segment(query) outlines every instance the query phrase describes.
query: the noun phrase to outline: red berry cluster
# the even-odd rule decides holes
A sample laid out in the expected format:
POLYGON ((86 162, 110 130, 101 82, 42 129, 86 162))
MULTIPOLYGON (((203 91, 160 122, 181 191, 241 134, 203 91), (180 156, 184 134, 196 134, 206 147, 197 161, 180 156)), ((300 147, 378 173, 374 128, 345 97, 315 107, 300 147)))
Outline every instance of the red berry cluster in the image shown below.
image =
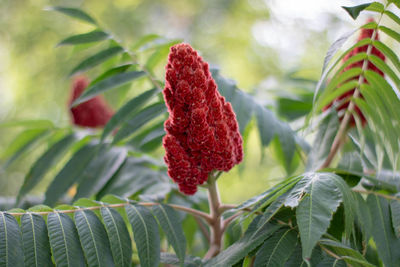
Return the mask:
MULTIPOLYGON (((72 121, 73 124, 78 126, 91 128, 95 128, 104 127, 107 123, 114 113, 112 109, 108 106, 104 99, 100 95, 93 98, 70 109, 72 121)), ((88 79, 84 77, 76 77, 73 83, 70 101, 69 100, 69 105, 79 97, 88 85, 89 83, 88 79)))
MULTIPOLYGON (((336 109, 339 114, 339 111, 346 111, 349 105, 349 100, 354 93, 355 89, 351 89, 353 90, 348 91, 337 98, 333 101, 339 104, 336 109)), ((352 57, 360 53, 367 52, 368 45, 357 47, 351 51, 344 57, 343 62, 345 62, 352 57)), ((363 27, 357 41, 372 37, 374 29, 364 29, 363 27)), ((384 76, 384 73, 380 70, 373 64, 368 60, 367 69, 375 72, 380 74, 380 75, 384 76)), ((376 56, 385 61, 385 56, 376 48, 372 46, 371 54, 376 56)), ((356 62, 344 68, 344 71, 357 67, 362 68, 363 64, 363 60, 356 62)), ((364 126, 366 122, 366 119, 359 108, 355 105, 355 111, 360 119, 364 126)), ((355 119, 353 115, 350 121, 350 125, 355 126, 355 119)), ((332 105, 332 103, 325 107, 324 106, 324 110, 329 109, 332 105)), ((339 116, 340 121, 343 120, 344 112, 339 116)), ((375 40, 379 40, 379 36, 376 31, 375 40)), ((359 80, 359 76, 351 78, 355 80, 359 80)), ((369 19, 368 22, 373 22, 373 19, 369 19)), ((366 84, 369 81, 365 80, 366 84)))
POLYGON ((197 191, 197 185, 203 184, 212 170, 228 171, 235 165, 241 162, 243 157, 242 140, 235 115, 229 102, 226 102, 224 97, 219 94, 216 84, 212 77, 208 65, 189 44, 179 44, 172 47, 170 51, 168 63, 166 67, 166 85, 163 93, 170 117, 165 122, 166 135, 162 141, 166 151, 165 161, 168 166, 168 174, 179 186, 180 191, 191 196, 197 191))

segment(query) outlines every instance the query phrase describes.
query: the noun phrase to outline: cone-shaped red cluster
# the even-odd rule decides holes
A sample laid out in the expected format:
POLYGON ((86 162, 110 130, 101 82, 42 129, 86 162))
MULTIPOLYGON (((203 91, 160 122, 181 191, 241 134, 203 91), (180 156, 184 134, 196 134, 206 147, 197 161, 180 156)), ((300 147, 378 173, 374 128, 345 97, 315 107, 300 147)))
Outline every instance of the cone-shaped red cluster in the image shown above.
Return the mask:
MULTIPOLYGON (((108 106, 104 99, 100 95, 93 98, 70 109, 72 122, 75 125, 83 127, 93 128, 97 128, 104 127, 107 123, 114 113, 112 109, 108 106)), ((84 77, 77 77, 73 82, 72 90, 69 105, 80 96, 85 89, 89 83, 88 79, 84 77)))
MULTIPOLYGON (((347 110, 349 103, 350 99, 354 93, 354 89, 349 91, 348 91, 334 100, 334 102, 341 103, 337 107, 337 112, 347 110)), ((360 53, 367 52, 368 45, 357 47, 351 51, 344 57, 343 62, 345 62, 352 57, 360 53)), ((372 38, 373 33, 374 29, 362 29, 359 37, 358 38, 357 42, 364 39, 368 38, 372 38)), ((344 71, 354 68, 362 68, 364 60, 360 60, 362 61, 355 62, 344 68, 344 71)), ((376 67, 375 65, 368 61, 367 69, 378 73, 383 76, 384 76, 383 72, 376 67)), ((385 61, 385 56, 376 48, 372 46, 371 54, 376 56, 385 61)), ((366 123, 366 119, 359 108, 355 105, 355 111, 357 114, 363 125, 366 123)), ((351 126, 355 126, 355 120, 353 114, 350 121, 351 126)), ((325 107, 324 106, 324 110, 329 109, 332 105, 332 103, 325 107)), ((340 121, 343 120, 344 112, 339 116, 340 121)), ((378 32, 376 31, 375 40, 379 40, 378 32)), ((355 80, 359 80, 359 76, 351 78, 355 80)), ((373 22, 373 19, 370 19, 366 22, 373 22)), ((366 84, 369 81, 365 80, 366 84)))
POLYGON ((189 44, 179 44, 171 47, 168 63, 166 67, 166 85, 163 92, 170 116, 165 123, 166 135, 162 141, 166 151, 165 161, 168 166, 168 174, 179 186, 180 191, 189 195, 194 194, 197 190, 197 185, 203 184, 212 170, 228 171, 236 164, 241 163, 243 156, 242 139, 238 129, 238 124, 230 103, 225 101, 225 98, 221 96, 217 90, 217 86, 211 75, 208 65, 189 44))

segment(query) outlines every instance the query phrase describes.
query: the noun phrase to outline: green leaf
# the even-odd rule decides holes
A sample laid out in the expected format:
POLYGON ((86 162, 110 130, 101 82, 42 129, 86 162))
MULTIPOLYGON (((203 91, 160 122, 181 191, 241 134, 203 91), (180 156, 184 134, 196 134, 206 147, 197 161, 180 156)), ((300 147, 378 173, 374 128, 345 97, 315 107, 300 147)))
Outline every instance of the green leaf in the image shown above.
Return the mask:
POLYGON ((174 249, 176 254, 180 260, 180 264, 183 265, 185 257, 186 249, 186 239, 183 232, 181 223, 179 219, 179 214, 175 210, 170 207, 166 205, 161 204, 154 206, 152 210, 165 234, 166 234, 168 242, 171 244, 174 249))
POLYGON ((101 41, 110 38, 110 36, 106 33, 100 30, 95 30, 84 34, 74 35, 67 38, 58 43, 57 46, 68 45, 72 45, 83 44, 101 41))
POLYGON ((275 225, 265 220, 262 220, 262 216, 260 214, 252 221, 247 230, 242 238, 213 258, 207 261, 204 265, 205 267, 224 266, 231 266, 238 262, 245 257, 252 251, 260 245, 269 237, 281 227, 280 225, 275 225))
POLYGON ((33 128, 37 129, 41 128, 45 128, 47 129, 54 128, 54 124, 51 121, 47 120, 43 120, 37 119, 39 120, 19 120, 4 122, 0 123, 0 128, 9 127, 14 127, 33 128))
POLYGON ((80 266, 85 267, 85 260, 76 229, 74 223, 71 218, 67 215, 63 213, 49 213, 47 221, 48 231, 51 249, 54 260, 57 267, 78 267, 80 266))
POLYGON ((144 75, 145 73, 141 71, 131 71, 133 72, 122 73, 118 73, 95 84, 84 91, 81 96, 72 103, 71 107, 77 106, 79 104, 85 102, 98 95, 104 92, 112 89, 129 82, 138 78, 144 75))
POLYGON ((70 76, 71 76, 79 72, 85 71, 100 64, 110 58, 122 52, 123 52, 123 48, 119 46, 115 46, 101 51, 94 55, 87 58, 81 62, 75 67, 73 69, 70 74, 70 76))
POLYGON ((103 131, 101 138, 103 140, 119 125, 124 122, 146 103, 150 100, 158 90, 155 88, 152 89, 147 91, 132 99, 119 109, 109 121, 106 125, 103 131))
POLYGON ((73 134, 69 134, 56 143, 45 152, 39 158, 33 165, 26 176, 18 194, 18 202, 26 194, 31 190, 42 180, 49 169, 55 165, 62 155, 67 148, 76 140, 76 136, 73 134))
POLYGON ((376 39, 373 43, 374 47, 375 47, 385 55, 391 61, 398 71, 400 71, 400 61, 396 53, 390 48, 383 43, 377 40, 376 39))
POLYGON ((400 201, 398 200, 392 200, 390 203, 391 216, 392 220, 392 224, 397 238, 400 238, 400 201))
POLYGON ((126 211, 133 230, 134 238, 138 252, 140 261, 140 265, 144 267, 156 267, 159 265, 160 257, 160 240, 157 222, 156 221, 150 211, 144 207, 137 205, 126 205, 126 211))
MULTIPOLYGON (((169 253, 162 252, 161 255, 160 262, 165 264, 172 265, 178 265, 180 264, 180 260, 176 255, 169 253)), ((202 263, 202 259, 198 257, 192 256, 186 256, 184 266, 187 267, 199 267, 203 266, 202 263)))
POLYGON ((101 207, 101 213, 103 220, 107 233, 114 261, 116 266, 123 267, 130 267, 132 258, 132 248, 130 236, 128 230, 122 217, 115 209, 110 208, 106 207, 101 207))
POLYGON ((3 167, 6 168, 12 164, 12 163, 26 152, 48 133, 49 133, 49 130, 40 128, 38 129, 30 129, 26 130, 21 133, 7 146, 7 150, 3 153, 2 157, 6 158, 9 157, 7 161, 4 163, 3 167))
POLYGON ((91 87, 97 83, 107 78, 115 75, 124 72, 134 65, 130 63, 128 63, 109 69, 100 75, 92 81, 89 85, 89 87, 91 87))
POLYGON ((366 9, 367 11, 371 11, 380 13, 384 12, 385 7, 384 6, 382 3, 377 2, 374 2, 370 3, 368 7, 366 9))
POLYGON ((360 13, 362 11, 367 8, 367 7, 371 5, 371 3, 366 3, 368 4, 363 4, 355 6, 349 7, 342 6, 343 9, 346 10, 349 15, 355 20, 356 20, 360 13))
POLYGON ((381 197, 375 195, 371 194, 367 196, 367 202, 371 215, 373 228, 371 230, 378 252, 379 256, 382 260, 385 266, 400 266, 400 253, 398 249, 400 246, 400 239, 396 238, 391 223, 390 217, 389 204, 387 200, 381 197))
POLYGON ((396 23, 399 25, 400 25, 400 19, 397 15, 392 12, 388 10, 385 10, 384 13, 385 14, 390 18, 396 23))
POLYGON ((326 232, 330 224, 333 214, 337 209, 342 201, 342 193, 333 179, 336 176, 328 173, 324 174, 312 174, 310 178, 306 179, 306 185, 302 192, 307 193, 298 205, 296 212, 297 221, 299 228, 302 245, 303 260, 309 261, 313 249, 322 235, 326 232))
POLYGON ((76 152, 57 175, 47 189, 45 195, 45 204, 51 206, 78 180, 91 160, 95 155, 97 151, 97 146, 93 143, 89 143, 76 152))
POLYGON ((4 212, 0 212, 0 266, 9 267, 20 267, 24 266, 24 256, 22 248, 22 243, 21 234, 17 220, 13 216, 9 214, 4 212))
POLYGON ((92 210, 79 210, 75 213, 74 217, 80 240, 84 253, 85 253, 88 266, 99 266, 109 267, 114 266, 112 255, 107 235, 103 225, 99 219, 92 210))
POLYGON ((48 10, 57 11, 69 16, 89 23, 95 25, 97 24, 95 20, 86 13, 80 9, 74 8, 64 7, 58 6, 54 6, 56 7, 51 7, 46 10, 48 10))
POLYGON ((96 157, 92 159, 92 160, 83 173, 81 179, 81 181, 77 189, 77 193, 74 197, 74 200, 84 197, 89 197, 99 191, 111 178, 114 175, 125 160, 127 155, 127 149, 122 147, 111 147, 103 146, 99 151, 96 157))
POLYGON ((21 227, 23 244, 25 260, 25 266, 46 267, 54 266, 51 257, 51 253, 47 229, 45 222, 42 216, 35 214, 27 213, 21 216, 21 227))
POLYGON ((121 129, 117 132, 113 140, 113 144, 117 143, 122 140, 133 134, 143 126, 153 119, 166 112, 166 105, 162 102, 158 102, 146 107, 136 114, 122 125, 121 129))
POLYGON ((288 260, 295 248, 297 243, 297 232, 294 230, 286 228, 283 228, 274 233, 271 237, 267 239, 264 243, 258 250, 254 264, 255 267, 262 266, 282 266, 288 260))
POLYGON ((306 170, 310 171, 317 170, 321 167, 330 151, 331 146, 339 128, 339 122, 338 117, 336 112, 332 109, 323 120, 319 126, 317 135, 316 135, 312 149, 308 156, 307 167, 306 165, 306 170))
POLYGON ((379 30, 380 30, 398 42, 400 42, 400 34, 397 32, 387 27, 383 26, 379 26, 379 30))

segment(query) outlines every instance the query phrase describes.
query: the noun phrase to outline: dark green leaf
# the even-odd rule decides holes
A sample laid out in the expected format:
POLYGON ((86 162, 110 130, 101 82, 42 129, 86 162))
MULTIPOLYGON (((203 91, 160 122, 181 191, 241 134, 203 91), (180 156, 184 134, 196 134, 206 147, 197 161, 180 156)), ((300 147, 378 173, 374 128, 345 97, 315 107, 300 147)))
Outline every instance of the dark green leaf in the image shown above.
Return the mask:
POLYGON ((81 148, 80 150, 75 153, 59 173, 58 173, 49 186, 45 194, 45 199, 44 203, 51 206, 79 179, 86 167, 97 152, 97 148, 96 144, 90 143, 81 148))
POLYGON ((137 205, 129 205, 125 207, 133 230, 134 238, 138 252, 140 261, 140 265, 144 267, 156 267, 159 265, 160 257, 160 240, 157 222, 156 221, 150 211, 144 207, 137 205))
POLYGON ((397 238, 400 238, 400 201, 398 200, 392 200, 390 204, 391 213, 392 223, 397 238))
POLYGON ((55 263, 57 267, 78 267, 80 266, 85 267, 85 260, 76 229, 74 223, 71 218, 67 215, 63 213, 49 213, 47 221, 49 238, 53 256, 55 263))
POLYGON ((101 41, 110 38, 110 36, 106 33, 100 30, 95 30, 87 33, 71 36, 63 40, 57 44, 57 46, 68 45, 72 45, 89 43, 101 41))
POLYGON ((296 246, 297 242, 297 237, 298 233, 294 230, 286 228, 283 228, 274 233, 271 237, 267 239, 257 252, 256 257, 254 264, 255 267, 262 266, 284 266, 284 264, 288 259, 291 255, 296 246))
POLYGON ((24 250, 25 266, 40 267, 47 267, 54 266, 51 257, 51 253, 47 229, 45 222, 42 216, 36 214, 28 213, 21 216, 21 223, 22 237, 24 250))
POLYGON ((126 148, 120 147, 108 147, 104 146, 98 150, 99 152, 96 157, 92 159, 92 160, 85 170, 81 177, 81 181, 77 189, 77 192, 73 199, 78 199, 84 197, 89 197, 99 191, 111 178, 117 171, 121 165, 125 160, 127 153, 126 148))
POLYGON ((56 143, 45 152, 39 158, 33 165, 26 176, 23 185, 22 185, 18 194, 18 200, 31 190, 42 180, 49 169, 55 165, 62 155, 65 150, 76 140, 76 136, 73 134, 69 134, 56 143))
POLYGON ((366 3, 368 4, 363 4, 351 7, 347 7, 343 6, 341 7, 346 10, 349 15, 355 20, 359 16, 360 12, 367 8, 367 7, 371 5, 371 3, 366 3))
POLYGON ((162 102, 158 102, 148 106, 139 112, 134 115, 134 116, 124 123, 120 130, 116 134, 113 141, 114 144, 126 138, 134 133, 138 130, 143 126, 153 119, 166 112, 166 105, 162 102))
POLYGON ((167 237, 169 243, 174 249, 176 254, 180 260, 181 265, 183 265, 185 257, 186 249, 186 239, 183 232, 181 223, 178 216, 177 212, 170 207, 166 205, 161 204, 153 207, 153 212, 157 219, 160 225, 167 237))
POLYGON ((83 11, 79 9, 75 8, 64 7, 58 6, 54 6, 56 7, 51 7, 47 9, 57 11, 69 16, 95 25, 97 24, 95 20, 83 11))
MULTIPOLYGON (((180 260, 177 256, 173 254, 167 253, 162 252, 161 255, 160 262, 165 264, 172 265, 178 265, 180 264, 180 260)), ((184 266, 187 267, 199 267, 203 266, 201 258, 193 256, 186 256, 184 266)))
POLYGON ((89 85, 89 87, 91 87, 95 84, 109 77, 113 76, 117 74, 122 73, 129 69, 129 68, 133 66, 133 64, 129 63, 128 64, 124 64, 113 68, 109 69, 100 75, 92 81, 89 85))
POLYGON ((122 217, 115 209, 110 208, 106 207, 101 207, 101 213, 110 243, 112 253, 115 264, 119 267, 131 267, 131 262, 132 248, 130 236, 128 230, 122 217))
POLYGON ((11 215, 4 212, 0 212, 0 266, 9 267, 20 267, 24 266, 24 256, 22 248, 22 242, 20 229, 18 223, 15 218, 11 215))
POLYGON ((147 91, 132 99, 119 109, 109 121, 105 127, 103 131, 101 139, 103 140, 119 125, 124 122, 135 112, 140 108, 157 92, 157 91, 156 87, 152 89, 147 91))
POLYGON ((92 210, 79 210, 75 213, 74 217, 80 240, 84 253, 85 253, 87 262, 90 267, 100 266, 109 267, 114 266, 114 264, 108 239, 106 232, 103 225, 99 219, 92 210))
POLYGON ((371 214, 373 228, 371 230, 379 255, 386 267, 387 266, 400 266, 400 252, 398 248, 400 247, 400 239, 396 238, 391 223, 390 217, 389 202, 385 199, 372 194, 370 194, 367 199, 367 203, 371 214))
POLYGON ((85 71, 91 68, 96 66, 110 58, 122 52, 123 52, 123 48, 119 46, 115 46, 101 51, 94 55, 87 58, 80 63, 75 67, 73 69, 70 74, 70 76, 71 76, 79 72, 85 71))

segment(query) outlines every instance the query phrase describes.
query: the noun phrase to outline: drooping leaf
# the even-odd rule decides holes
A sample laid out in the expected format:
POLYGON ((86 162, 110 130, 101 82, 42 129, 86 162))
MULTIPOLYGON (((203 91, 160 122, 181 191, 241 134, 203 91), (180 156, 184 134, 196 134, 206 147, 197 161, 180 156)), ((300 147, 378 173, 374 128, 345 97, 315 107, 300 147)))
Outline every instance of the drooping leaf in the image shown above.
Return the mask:
POLYGON ((116 112, 106 125, 103 131, 101 138, 103 140, 119 125, 127 120, 130 116, 140 108, 157 92, 157 91, 156 87, 152 89, 147 91, 134 98, 129 101, 116 112))
POLYGON ((131 118, 124 123, 114 137, 113 144, 117 143, 122 140, 133 134, 143 126, 153 119, 166 112, 166 107, 164 103, 158 102, 147 107, 137 113, 131 118))
POLYGON ((56 164, 59 159, 62 155, 65 150, 76 140, 76 136, 73 134, 69 134, 56 143, 45 152, 39 158, 33 165, 26 176, 18 194, 18 200, 22 197, 35 187, 44 177, 44 176, 51 167, 56 164))
POLYGON ((262 266, 284 266, 284 264, 288 259, 291 255, 296 246, 298 233, 294 230, 286 228, 282 228, 276 232, 269 238, 263 244, 258 250, 254 264, 255 267, 262 266))
POLYGON ((114 88, 134 80, 144 75, 145 73, 141 71, 133 71, 124 73, 126 72, 116 74, 99 82, 88 88, 83 92, 81 96, 74 101, 71 106, 73 107, 90 99, 106 91, 114 88))
POLYGON ((392 224, 397 238, 400 238, 400 201, 398 200, 392 200, 390 203, 391 216, 392 220, 392 224))
POLYGON ((24 256, 22 244, 21 233, 17 220, 13 216, 9 214, 4 212, 0 212, 0 266, 9 267, 20 267, 24 266, 24 256))
POLYGON ((94 157, 83 173, 81 177, 81 181, 77 189, 77 192, 73 199, 78 199, 84 197, 89 197, 100 190, 111 178, 114 175, 125 160, 127 153, 127 149, 122 147, 111 147, 103 146, 99 150, 99 152, 96 157, 94 157))
POLYGON ((97 146, 93 143, 89 143, 76 152, 57 175, 47 189, 45 195, 45 199, 44 203, 51 206, 78 180, 88 164, 97 151, 97 146))
POLYGON ((132 258, 132 248, 130 236, 128 230, 122 217, 115 209, 110 208, 106 207, 101 207, 101 213, 103 220, 107 233, 113 257, 116 266, 123 267, 130 267, 132 258))
POLYGON ((114 265, 113 259, 107 235, 103 225, 99 219, 92 210, 78 210, 74 215, 74 217, 80 240, 85 256, 88 266, 109 267, 115 266, 114 265))
POLYGON ((86 13, 80 9, 76 8, 64 7, 58 6, 54 6, 56 7, 51 7, 47 9, 57 11, 64 14, 82 21, 88 22, 89 23, 95 25, 97 24, 95 20, 86 13))
POLYGON ((40 267, 47 267, 54 266, 51 257, 51 253, 47 229, 45 222, 42 216, 35 214, 27 213, 21 216, 21 227, 23 244, 24 252, 25 266, 40 267))
POLYGON ((100 30, 96 30, 83 34, 74 35, 67 38, 58 43, 57 46, 68 45, 86 44, 87 43, 98 42, 110 38, 110 36, 106 33, 100 30))
POLYGON ((81 246, 76 229, 74 223, 71 218, 67 215, 63 213, 59 213, 49 213, 47 221, 48 231, 51 249, 52 249, 52 253, 56 266, 69 267, 74 267, 85 266, 85 260, 81 246))
POLYGON ((396 238, 395 234, 392 227, 390 217, 389 202, 385 199, 376 195, 370 194, 367 198, 367 202, 371 215, 373 228, 371 229, 373 238, 376 244, 377 249, 379 256, 382 260, 385 266, 398 266, 400 263, 400 252, 398 249, 400 246, 400 239, 396 238))
POLYGON ((349 7, 342 6, 343 9, 346 10, 349 15, 355 20, 356 20, 360 13, 364 10, 369 6, 372 4, 370 3, 366 3, 368 4, 363 4, 355 6, 349 7))
POLYGON ((169 243, 174 249, 176 254, 180 260, 180 264, 183 265, 185 259, 186 249, 186 239, 183 232, 181 222, 179 221, 179 217, 176 211, 167 205, 160 204, 153 207, 153 212, 157 219, 160 225, 167 237, 169 243))
POLYGON ((71 72, 70 75, 71 76, 79 72, 85 71, 91 68, 96 66, 110 58, 122 52, 123 52, 123 48, 119 46, 115 46, 101 51, 96 54, 89 57, 84 60, 74 67, 71 72))
POLYGON ((156 267, 159 265, 160 257, 160 240, 157 222, 149 210, 139 205, 126 205, 126 211, 133 230, 134 238, 138 252, 141 266, 148 267, 156 267))

